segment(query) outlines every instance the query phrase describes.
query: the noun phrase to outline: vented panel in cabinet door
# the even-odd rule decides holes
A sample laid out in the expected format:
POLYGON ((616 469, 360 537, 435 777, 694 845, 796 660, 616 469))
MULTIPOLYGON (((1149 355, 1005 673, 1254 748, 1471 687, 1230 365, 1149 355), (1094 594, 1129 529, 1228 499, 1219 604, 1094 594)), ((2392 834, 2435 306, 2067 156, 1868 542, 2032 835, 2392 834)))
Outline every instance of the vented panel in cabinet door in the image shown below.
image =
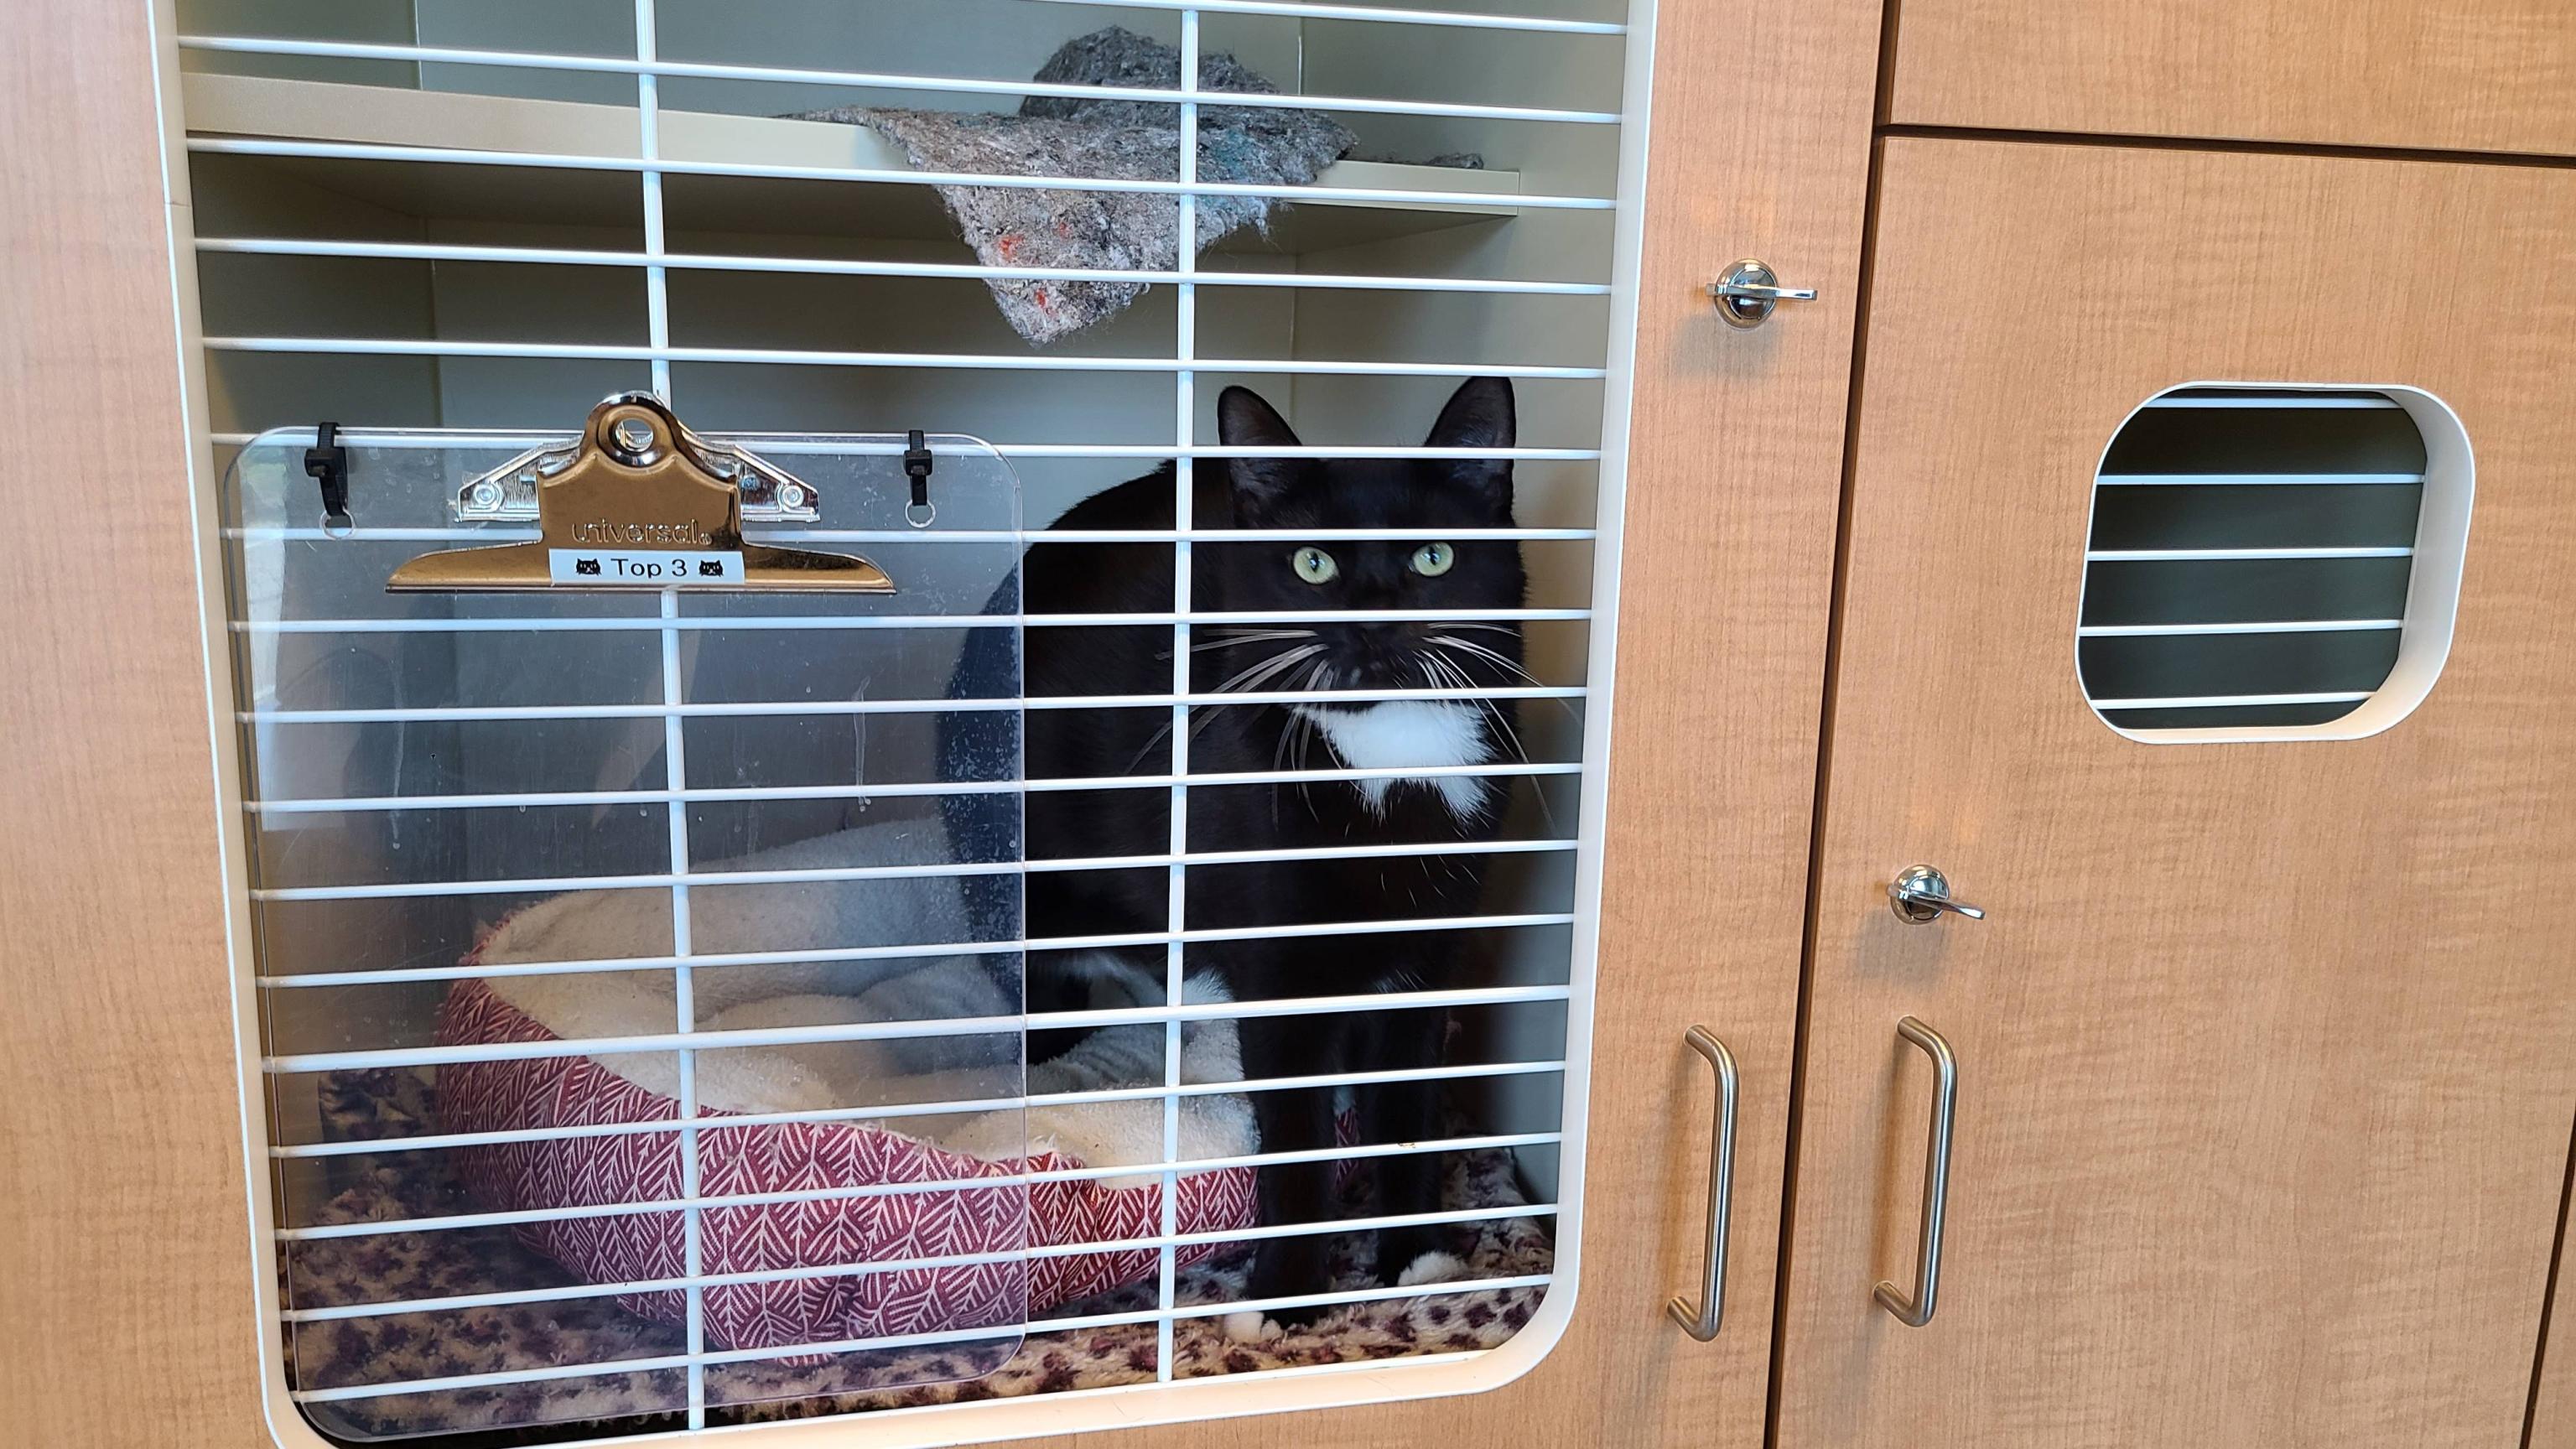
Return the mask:
POLYGON ((2360 737, 2391 727, 2430 691, 2448 651, 2475 476, 2462 425, 2439 401, 2416 389, 2199 385, 2163 392, 2132 413, 2106 448, 2095 483, 2076 651, 2084 695, 2103 720, 2127 736, 2153 742, 2360 737))

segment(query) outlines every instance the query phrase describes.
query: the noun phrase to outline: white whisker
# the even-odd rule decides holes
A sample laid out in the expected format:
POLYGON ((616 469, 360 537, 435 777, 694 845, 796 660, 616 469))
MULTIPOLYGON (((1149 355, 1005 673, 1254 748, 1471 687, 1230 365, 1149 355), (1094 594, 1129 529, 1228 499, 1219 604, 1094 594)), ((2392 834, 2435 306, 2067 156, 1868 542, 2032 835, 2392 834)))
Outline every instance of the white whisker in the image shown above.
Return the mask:
MULTIPOLYGON (((1508 718, 1493 700, 1478 695, 1473 701, 1480 710, 1495 723, 1510 746, 1515 757, 1525 763, 1531 759, 1508 718)), ((1441 669, 1451 677, 1460 688, 1472 690, 1477 687, 1456 662, 1443 656, 1428 656, 1437 660, 1441 669)))
MULTIPOLYGON (((1546 687, 1543 681, 1517 662, 1481 644, 1445 635, 1431 637, 1427 642, 1437 646, 1454 648, 1502 667, 1532 686, 1546 687)), ((1552 700, 1569 718, 1579 720, 1580 716, 1569 701, 1559 697, 1552 700)))
POLYGON ((1252 643, 1315 637, 1313 630, 1298 629, 1255 632, 1215 639, 1191 645, 1193 653, 1233 647, 1252 643))
POLYGON ((1430 636, 1427 642, 1457 649, 1500 666, 1530 684, 1543 686, 1542 682, 1519 663, 1484 645, 1446 635, 1430 636))
MULTIPOLYGON (((1477 704, 1502 733, 1517 758, 1526 763, 1530 757, 1507 716, 1497 702, 1479 697, 1477 704)), ((1538 807, 1544 827, 1552 837, 1560 831, 1543 789, 1533 782, 1530 797, 1538 807)), ((1430 656, 1437 659, 1440 667, 1465 684, 1465 676, 1456 663, 1443 656, 1430 656)))
MULTIPOLYGON (((1211 693, 1231 692, 1239 685, 1244 691, 1256 687, 1269 676, 1262 671, 1277 672, 1316 652, 1321 652, 1325 646, 1317 644, 1269 657, 1237 674, 1211 693), (1246 683, 1247 676, 1261 675, 1246 683)), ((1122 773, 1134 773, 1154 747, 1169 737, 1173 725, 1167 720, 1138 750, 1122 773)), ((1192 720, 1188 738, 1194 741, 1216 720, 1217 714, 1214 709, 1201 709, 1192 720)))
MULTIPOLYGON (((1294 768, 1304 771, 1313 739, 1321 731, 1307 710, 1290 710, 1296 722, 1298 744, 1294 768)), ((1318 661, 1309 674, 1312 688, 1329 690, 1337 672, 1328 664, 1318 661)), ((1312 819, 1320 822, 1320 814, 1315 805, 1310 781, 1300 780, 1299 791, 1312 819)))
POLYGON ((1269 656, 1242 670, 1214 688, 1211 693, 1249 691, 1285 669, 1324 651, 1325 646, 1319 643, 1304 645, 1269 656))

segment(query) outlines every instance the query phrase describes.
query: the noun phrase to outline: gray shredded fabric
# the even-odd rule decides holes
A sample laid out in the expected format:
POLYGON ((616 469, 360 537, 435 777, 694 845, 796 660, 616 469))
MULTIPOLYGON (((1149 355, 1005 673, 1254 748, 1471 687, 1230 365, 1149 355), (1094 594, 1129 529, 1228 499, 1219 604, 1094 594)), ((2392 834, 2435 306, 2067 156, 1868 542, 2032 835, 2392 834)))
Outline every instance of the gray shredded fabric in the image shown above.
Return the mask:
MULTIPOLYGON (((1013 114, 848 107, 809 113, 802 118, 870 126, 902 147, 912 165, 923 170, 1135 180, 1179 180, 1179 107, 1171 103, 1032 96, 1013 114)), ((936 189, 973 251, 987 265, 1168 271, 1177 264, 1178 200, 1169 195, 939 185, 936 189)), ((1201 106, 1197 172, 1203 182, 1305 185, 1356 144, 1357 136, 1325 114, 1304 109, 1201 106)), ((1141 283, 992 279, 990 287, 1010 324, 1031 343, 1046 344, 1118 313, 1146 290, 1141 283)), ((1040 82, 1173 90, 1180 84, 1177 50, 1115 26, 1069 41, 1034 77, 1040 82)), ((1266 227, 1277 199, 1227 196, 1199 198, 1195 232, 1199 253, 1244 227, 1266 227)), ((1224 52, 1202 56, 1201 86, 1208 91, 1277 94, 1277 87, 1224 52)))

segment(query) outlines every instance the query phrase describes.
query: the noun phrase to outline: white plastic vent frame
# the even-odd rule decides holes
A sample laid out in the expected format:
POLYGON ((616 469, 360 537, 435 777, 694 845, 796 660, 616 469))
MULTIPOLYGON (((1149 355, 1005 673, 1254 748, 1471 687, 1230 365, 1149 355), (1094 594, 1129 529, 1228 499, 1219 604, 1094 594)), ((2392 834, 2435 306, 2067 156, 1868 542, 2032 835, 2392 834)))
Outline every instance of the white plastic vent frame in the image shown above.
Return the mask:
MULTIPOLYGON (((2139 403, 2110 433, 2097 464, 2087 514, 2087 586, 2091 565, 2102 557, 2089 547, 2111 451, 2138 415, 2154 407, 2302 406, 2284 398, 2313 399, 2307 406, 2334 407, 2344 398, 2384 397, 2408 414, 2422 437, 2426 459, 2398 653, 2388 676, 2347 714, 2314 724, 2136 728, 2113 721, 2105 710, 2325 701, 2323 696, 2205 696, 2139 701, 2094 700, 2084 686, 2078 651, 2087 631, 2079 592, 2078 623, 2069 653, 2078 693, 2102 724, 2125 738, 2145 744, 2174 745, 2302 740, 2333 741, 2367 738, 2395 727, 2428 698, 2449 656, 2474 500, 2475 460, 2467 430, 2447 403, 2425 389, 2403 384, 2204 380, 2176 384, 2139 403), (2266 394, 2240 402, 2183 395, 2225 392, 2266 394)), ((2355 551, 2330 549, 2181 549, 2122 552, 2124 558, 2334 557, 2355 551)), ((2260 632, 2264 624, 2173 626, 2171 630, 2260 632)))
MULTIPOLYGON (((1200 196, 1269 194, 1389 208, 1469 204, 1488 212, 1612 211, 1607 284, 1441 276, 1289 275, 1200 270, 1186 257, 1172 270, 1120 275, 1173 290, 1181 305, 1182 347, 1173 357, 999 356, 688 348, 671 341, 665 278, 692 267, 765 272, 983 278, 1012 270, 937 264, 683 256, 664 247, 659 200, 665 174, 923 185, 938 179, 918 172, 669 159, 657 150, 657 84, 672 75, 803 83, 813 74, 661 61, 653 52, 654 0, 634 0, 638 53, 633 60, 521 55, 503 63, 608 70, 634 79, 642 131, 640 156, 438 150, 338 141, 188 134, 182 99, 181 39, 172 0, 153 0, 175 267, 172 280, 197 498, 212 499, 223 456, 250 435, 220 431, 205 355, 495 357, 636 363, 667 396, 673 364, 756 363, 787 367, 959 368, 1022 372, 1145 371, 1178 378, 1182 432, 1176 443, 1027 443, 1004 447, 1006 457, 1178 459, 1184 481, 1194 460, 1228 455, 1188 437, 1193 380, 1201 372, 1242 371, 1274 376, 1464 376, 1468 371, 1599 383, 1602 399, 1596 448, 1516 448, 1514 457, 1598 462, 1592 528, 1515 530, 1523 537, 1591 538, 1589 608, 1529 613, 1589 621, 1581 688, 1553 692, 1583 697, 1579 820, 1568 914, 1571 956, 1564 1012, 1557 1249, 1546 1295, 1528 1324, 1502 1347, 723 1428, 778 1445, 863 1445, 878 1449, 990 1441, 1479 1392, 1519 1379, 1555 1348, 1575 1309, 1580 1276, 1590 1049, 1618 579, 1656 13, 1655 0, 1628 0, 1620 22, 1281 0, 1050 0, 1050 5, 1144 8, 1178 15, 1185 54, 1196 54, 1201 15, 1251 15, 1463 30, 1614 37, 1622 56, 1618 112, 1569 112, 1387 100, 1325 101, 1325 109, 1618 127, 1616 172, 1572 195, 1352 187, 1272 188, 1199 182, 1188 144, 1182 180, 1077 186, 1177 195, 1186 219, 1200 196), (637 176, 645 199, 645 240, 632 253, 261 237, 191 240, 190 156, 223 154, 591 171, 637 176), (644 344, 205 336, 195 256, 228 251, 353 260, 370 257, 635 268, 646 278, 650 328, 644 344), (1370 359, 1209 361, 1197 353, 1192 301, 1200 289, 1260 287, 1607 297, 1607 343, 1600 367, 1370 359)), ((242 904, 248 892, 229 670, 209 669, 228 886, 228 941, 244 1102, 262 1096, 255 946, 242 904)), ((282 1446, 327 1444, 299 1415, 282 1372, 275 1213, 263 1116, 254 1106, 243 1122, 259 1362, 269 1431, 282 1446)), ((271 54, 428 64, 459 59, 428 47, 261 41, 233 48, 271 54)), ((212 658, 226 648, 221 579, 210 564, 200 569, 212 658)), ((1027 93, 1026 85, 906 80, 914 88, 1027 93)), ((1177 101, 1189 132, 1202 94, 1187 64, 1177 101)), ((698 1434, 677 1430, 584 1442, 675 1442, 698 1434)), ((1402 457, 1431 450, 1371 447, 1314 451, 1402 457)), ((1192 534, 1185 517, 1174 538, 1185 582, 1192 534)), ((209 511, 197 521, 210 562, 219 521, 209 511)), ((1184 597, 1175 631, 1213 617, 1189 615, 1184 597)))

